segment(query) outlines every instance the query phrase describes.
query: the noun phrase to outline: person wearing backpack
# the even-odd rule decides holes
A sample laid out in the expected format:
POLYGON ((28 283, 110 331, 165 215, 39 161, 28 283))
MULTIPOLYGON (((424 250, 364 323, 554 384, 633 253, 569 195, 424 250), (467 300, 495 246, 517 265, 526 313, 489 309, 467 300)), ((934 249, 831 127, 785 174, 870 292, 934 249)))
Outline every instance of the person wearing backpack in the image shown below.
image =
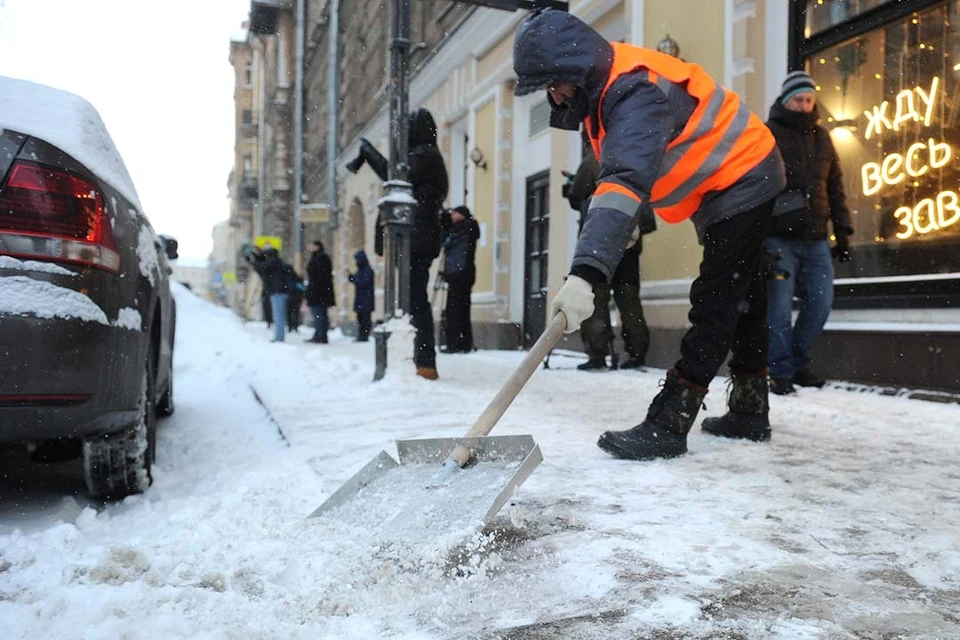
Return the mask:
POLYGON ((444 353, 470 353, 474 348, 471 321, 471 291, 476 279, 475 256, 477 242, 480 236, 479 226, 467 206, 459 206, 449 211, 449 226, 444 242, 444 256, 443 277, 448 286, 446 304, 446 346, 440 350, 444 353))

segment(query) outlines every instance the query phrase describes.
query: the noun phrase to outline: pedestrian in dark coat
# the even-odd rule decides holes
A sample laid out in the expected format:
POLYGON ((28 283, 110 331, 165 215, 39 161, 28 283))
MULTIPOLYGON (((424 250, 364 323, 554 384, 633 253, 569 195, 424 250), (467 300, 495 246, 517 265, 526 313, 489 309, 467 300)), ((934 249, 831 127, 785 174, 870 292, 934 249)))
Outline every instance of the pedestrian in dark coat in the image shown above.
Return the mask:
POLYGON ((288 290, 287 309, 287 322, 288 330, 292 332, 296 332, 301 324, 301 306, 303 302, 306 289, 303 278, 293 269, 292 265, 284 263, 287 275, 288 290))
POLYGON ((358 271, 352 274, 348 274, 348 278, 355 286, 355 297, 353 309, 356 313, 358 322, 358 331, 357 342, 363 342, 368 341, 371 325, 371 317, 375 304, 374 281, 374 274, 364 250, 360 249, 354 255, 358 271))
MULTIPOLYGON (((434 119, 427 109, 418 109, 410 114, 408 139, 409 163, 408 179, 413 188, 413 196, 417 202, 412 211, 410 292, 411 318, 417 332, 414 349, 414 362, 419 376, 432 380, 437 379, 434 322, 428 294, 429 272, 433 260, 439 255, 441 243, 440 213, 448 191, 448 178, 443 158, 437 146, 437 129, 434 119)), ((388 179, 388 161, 366 140, 362 138, 359 156, 347 166, 355 173, 366 161, 383 181, 388 179)), ((378 218, 375 240, 376 255, 383 255, 383 221, 378 218)))
POLYGON ((329 256, 325 251, 323 243, 315 240, 311 245, 311 257, 306 267, 308 279, 306 294, 306 301, 314 318, 314 334, 310 341, 315 343, 328 344, 328 331, 329 327, 328 308, 335 306, 335 300, 332 270, 332 263, 329 256))
POLYGON ((480 236, 480 228, 467 206, 459 206, 449 212, 449 224, 444 243, 444 258, 443 277, 447 284, 446 317, 446 346, 441 350, 445 353, 470 353, 474 348, 471 321, 471 290, 476 278, 475 255, 477 243, 480 236))
MULTIPOLYGON (((609 307, 611 292, 620 314, 621 334, 628 359, 618 366, 623 369, 636 369, 644 367, 650 340, 649 329, 645 320, 640 294, 640 260, 643 244, 642 235, 653 231, 657 228, 654 213, 647 208, 641 215, 641 231, 636 240, 625 252, 610 281, 594 286, 594 313, 580 325, 580 334, 588 360, 576 368, 587 371, 607 369, 606 357, 614 338, 609 307)), ((572 208, 580 212, 579 231, 581 232, 589 212, 590 199, 595 189, 600 166, 588 142, 584 150, 584 157, 570 185, 567 198, 572 208)))
POLYGON ((287 315, 287 303, 289 290, 287 269, 285 263, 280 259, 278 251, 270 246, 261 252, 245 252, 245 258, 257 272, 262 279, 264 291, 269 295, 274 331, 274 337, 273 342, 283 342, 287 315))
POLYGON ((787 183, 775 206, 765 246, 775 264, 768 282, 768 320, 770 340, 768 358, 772 392, 781 395, 795 394, 794 384, 807 387, 822 387, 826 380, 811 371, 809 350, 826 323, 832 306, 834 272, 831 257, 843 262, 850 260, 849 239, 853 232, 843 186, 839 159, 828 132, 818 124, 819 114, 816 104, 816 86, 814 80, 802 70, 789 73, 783 84, 780 98, 773 104, 767 124, 775 137, 785 163, 787 183), (800 299, 799 311, 795 324, 792 318, 794 296, 800 299), (830 225, 836 238, 836 245, 831 249, 829 241, 830 225))

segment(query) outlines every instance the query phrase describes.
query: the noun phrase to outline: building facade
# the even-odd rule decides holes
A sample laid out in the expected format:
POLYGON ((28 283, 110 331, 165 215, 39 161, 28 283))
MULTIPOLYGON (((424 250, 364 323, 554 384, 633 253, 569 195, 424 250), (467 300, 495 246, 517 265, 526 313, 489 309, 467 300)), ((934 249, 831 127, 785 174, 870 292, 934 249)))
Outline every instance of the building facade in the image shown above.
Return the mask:
MULTIPOLYGON (((609 39, 652 47, 665 43, 679 46, 679 58, 699 64, 739 95, 764 120, 788 69, 806 67, 819 83, 822 114, 841 158, 856 231, 853 261, 837 267, 837 299, 830 324, 814 350, 820 372, 837 379, 948 390, 960 388, 960 266, 953 245, 960 241, 960 214, 956 154, 956 91, 960 77, 960 0, 703 0, 692 21, 689 4, 668 0, 572 0, 569 9, 609 39)), ((563 171, 575 172, 582 156, 579 135, 548 128, 549 108, 543 95, 513 97, 512 42, 524 14, 450 3, 414 2, 413 41, 429 43, 416 49, 410 88, 410 108, 427 107, 435 115, 451 185, 447 206, 468 205, 481 226, 473 301, 476 340, 482 348, 517 348, 529 345, 546 326, 547 302, 560 287, 574 253, 578 216, 562 197, 563 171)), ((381 182, 368 168, 354 175, 344 170, 364 136, 385 152, 388 146, 386 90, 389 2, 316 0, 308 3, 305 54, 304 202, 335 202, 325 236, 339 275, 352 266, 352 253, 362 246, 371 257, 381 182), (329 118, 330 10, 338 10, 338 113, 329 118), (329 147, 332 120, 336 145, 329 147), (335 162, 331 183, 328 163, 335 162)), ((642 295, 653 338, 648 362, 667 367, 676 360, 680 338, 688 327, 689 291, 702 254, 692 224, 661 224, 645 241, 642 262, 642 295)), ((350 287, 342 279, 338 284, 340 323, 349 323, 350 287)))

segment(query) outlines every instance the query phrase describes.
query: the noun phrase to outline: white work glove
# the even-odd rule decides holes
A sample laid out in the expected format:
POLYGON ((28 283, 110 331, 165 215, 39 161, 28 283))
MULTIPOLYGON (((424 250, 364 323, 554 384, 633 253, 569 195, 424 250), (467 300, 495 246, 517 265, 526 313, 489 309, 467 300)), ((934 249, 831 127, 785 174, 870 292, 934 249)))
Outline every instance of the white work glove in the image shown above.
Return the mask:
POLYGON ((582 278, 570 274, 561 288, 551 302, 551 318, 562 311, 566 318, 566 324, 565 333, 570 333, 578 330, 582 322, 591 316, 594 310, 594 295, 592 285, 582 278))

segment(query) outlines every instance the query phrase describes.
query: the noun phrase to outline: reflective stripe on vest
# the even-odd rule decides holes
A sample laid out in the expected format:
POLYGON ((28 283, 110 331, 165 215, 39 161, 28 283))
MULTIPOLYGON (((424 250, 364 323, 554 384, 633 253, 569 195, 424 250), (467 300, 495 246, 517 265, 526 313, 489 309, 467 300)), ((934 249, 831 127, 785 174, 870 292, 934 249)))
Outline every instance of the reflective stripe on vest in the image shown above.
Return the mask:
MULTIPOLYGON (((765 124, 743 104, 737 94, 720 86, 698 65, 684 62, 656 51, 613 42, 614 58, 607 82, 600 97, 597 113, 602 114, 603 96, 620 76, 630 73, 645 73, 648 81, 656 85, 665 93, 685 89, 698 102, 695 110, 679 135, 668 144, 650 196, 652 209, 665 221, 675 223, 686 219, 696 212, 707 192, 727 189, 769 155, 775 147, 775 140, 765 124)), ((606 132, 601 115, 596 139, 588 117, 586 128, 596 155, 599 160, 606 132)), ((638 208, 640 200, 630 193, 638 208)), ((601 182, 596 193, 605 185, 614 184, 601 182)))

